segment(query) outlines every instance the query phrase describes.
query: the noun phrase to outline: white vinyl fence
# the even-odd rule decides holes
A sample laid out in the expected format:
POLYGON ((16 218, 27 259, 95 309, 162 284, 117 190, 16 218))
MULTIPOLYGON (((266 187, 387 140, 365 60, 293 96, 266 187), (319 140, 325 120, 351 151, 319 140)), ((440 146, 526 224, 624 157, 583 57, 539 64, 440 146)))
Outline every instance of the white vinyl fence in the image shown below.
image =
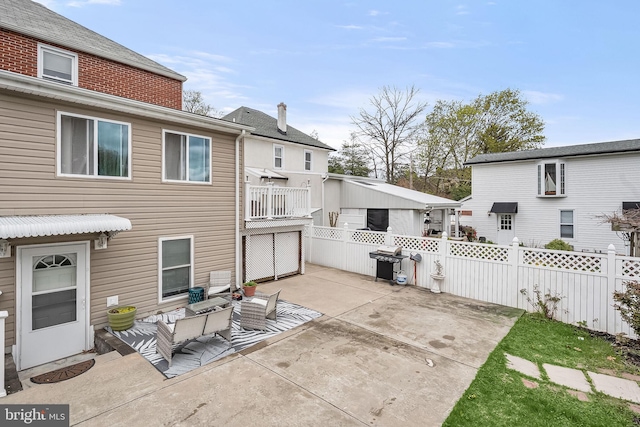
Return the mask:
POLYGON ((589 328, 614 334, 623 332, 632 338, 637 337, 614 308, 613 294, 614 290, 623 290, 623 282, 627 280, 640 280, 640 258, 616 255, 614 246, 610 244, 608 254, 572 252, 520 247, 516 238, 511 246, 506 246, 448 240, 446 236, 442 238, 425 238, 392 234, 391 228, 386 232, 378 232, 327 227, 307 226, 305 230, 306 261, 316 264, 372 276, 376 276, 376 260, 369 257, 369 252, 375 251, 379 245, 402 246, 404 255, 419 253, 422 257, 421 262, 415 263, 408 258, 402 261, 401 268, 408 277, 408 283, 431 289, 433 281, 430 275, 434 271, 436 259, 443 265, 445 278, 440 284, 440 291, 468 298, 532 311, 534 310, 520 290, 526 289, 530 297, 536 299, 533 292, 536 284, 542 292, 562 296, 555 318, 566 323, 574 324, 585 322, 589 328))

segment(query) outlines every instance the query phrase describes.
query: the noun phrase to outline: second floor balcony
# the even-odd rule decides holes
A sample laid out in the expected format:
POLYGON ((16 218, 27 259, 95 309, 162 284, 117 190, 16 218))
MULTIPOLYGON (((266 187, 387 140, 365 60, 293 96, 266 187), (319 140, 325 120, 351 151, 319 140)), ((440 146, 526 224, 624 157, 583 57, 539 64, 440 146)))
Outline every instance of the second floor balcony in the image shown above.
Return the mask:
POLYGON ((283 187, 275 186, 270 183, 265 186, 255 186, 245 183, 245 221, 292 219, 303 219, 307 220, 311 218, 311 195, 310 188, 300 187, 283 187))

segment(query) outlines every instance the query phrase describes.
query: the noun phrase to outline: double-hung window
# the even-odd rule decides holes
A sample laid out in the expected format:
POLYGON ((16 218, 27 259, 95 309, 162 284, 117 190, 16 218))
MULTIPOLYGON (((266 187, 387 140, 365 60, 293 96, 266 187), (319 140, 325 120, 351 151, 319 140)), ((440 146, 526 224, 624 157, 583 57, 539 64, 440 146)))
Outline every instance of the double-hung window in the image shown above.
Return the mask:
POLYGON ((38 60, 37 67, 38 77, 44 79, 53 81, 65 84, 78 86, 78 56, 74 53, 50 46, 38 44, 38 60))
POLYGON ((198 183, 211 183, 211 139, 207 137, 178 132, 168 131, 164 131, 163 136, 163 180, 177 182, 182 181, 198 183))
POLYGON ((560 210, 560 238, 574 239, 574 210, 560 210))
POLYGON ((558 161, 550 161, 537 164, 537 194, 541 197, 554 197, 565 196, 566 170, 565 163, 558 161))
POLYGON ((284 166, 284 147, 281 145, 275 145, 275 143, 273 147, 274 157, 274 168, 277 169, 282 169, 284 166))
POLYGON ((312 169, 312 151, 308 150, 304 150, 304 170, 307 171, 311 171, 312 169))
POLYGON ((194 267, 193 258, 193 236, 180 236, 182 237, 159 238, 159 302, 183 296, 188 293, 189 288, 192 287, 194 267))
POLYGON ((69 176, 84 176, 122 178, 130 179, 131 154, 131 124, 92 117, 59 112, 57 121, 58 127, 58 175, 69 176))

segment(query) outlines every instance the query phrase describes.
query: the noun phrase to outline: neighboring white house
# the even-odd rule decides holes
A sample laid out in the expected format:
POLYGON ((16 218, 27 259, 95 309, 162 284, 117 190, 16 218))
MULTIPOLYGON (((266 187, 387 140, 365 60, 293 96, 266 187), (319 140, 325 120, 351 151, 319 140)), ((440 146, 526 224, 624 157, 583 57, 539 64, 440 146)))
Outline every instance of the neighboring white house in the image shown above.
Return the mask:
MULTIPOLYGON (((328 216, 329 211, 339 213, 337 226, 343 226, 346 222, 351 229, 368 228, 375 231, 386 231, 390 225, 394 234, 401 234, 419 236, 426 232, 433 236, 438 235, 443 231, 451 234, 451 220, 454 210, 460 207, 460 203, 452 200, 386 183, 382 180, 362 177, 334 174, 329 173, 329 178, 324 185, 324 206, 328 216)), ((325 222, 315 225, 329 225, 325 217, 325 222)))
POLYGON ((252 132, 244 138, 243 153, 244 157, 245 203, 244 227, 242 231, 243 259, 243 280, 265 281, 304 272, 302 233, 304 226, 313 222, 314 218, 321 219, 322 197, 322 183, 326 176, 328 165, 328 153, 336 150, 287 124, 285 103, 279 103, 277 118, 248 107, 240 107, 221 119, 253 127, 252 132))
POLYGON ((527 246, 541 246, 555 239, 561 239, 574 246, 575 251, 606 252, 608 244, 614 244, 618 252, 628 254, 628 243, 621 232, 612 231, 610 224, 603 222, 602 215, 633 207, 640 202, 640 140, 626 140, 523 151, 480 155, 465 163, 472 168, 472 196, 463 203, 462 210, 470 214, 471 222, 479 237, 501 244, 509 244, 515 236, 527 246))

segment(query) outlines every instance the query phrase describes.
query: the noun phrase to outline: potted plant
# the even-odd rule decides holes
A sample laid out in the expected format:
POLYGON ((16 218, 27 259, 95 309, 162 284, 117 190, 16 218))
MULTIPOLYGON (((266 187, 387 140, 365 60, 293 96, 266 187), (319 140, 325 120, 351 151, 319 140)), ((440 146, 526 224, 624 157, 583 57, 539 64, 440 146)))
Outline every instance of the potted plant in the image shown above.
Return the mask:
POLYGON ((434 293, 441 293, 440 286, 440 282, 444 280, 445 277, 442 264, 437 260, 434 261, 435 269, 431 274, 433 280, 433 284, 430 290, 434 293))
POLYGON ((257 283, 253 281, 249 281, 243 284, 243 290, 245 294, 245 296, 250 297, 255 295, 255 294, 257 283))
POLYGON ((132 327, 134 322, 135 317, 137 310, 136 306, 132 306, 121 306, 109 309, 107 312, 108 320, 109 325, 113 331, 120 331, 128 329, 132 327))

